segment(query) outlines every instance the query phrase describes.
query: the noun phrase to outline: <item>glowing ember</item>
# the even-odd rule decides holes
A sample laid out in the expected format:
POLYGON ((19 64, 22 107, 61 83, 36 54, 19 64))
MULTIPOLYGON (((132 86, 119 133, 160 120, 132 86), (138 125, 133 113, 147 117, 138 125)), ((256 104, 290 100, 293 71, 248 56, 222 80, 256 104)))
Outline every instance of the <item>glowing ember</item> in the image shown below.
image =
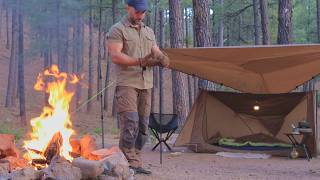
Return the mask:
POLYGON ((69 91, 66 90, 67 84, 74 84, 78 82, 79 78, 74 75, 69 75, 63 72, 59 72, 57 65, 52 65, 52 67, 39 74, 34 89, 38 91, 44 91, 49 94, 48 101, 49 105, 44 107, 41 115, 31 120, 32 131, 30 135, 31 140, 24 141, 24 146, 27 150, 27 152, 24 156, 29 160, 40 159, 46 159, 46 152, 48 151, 48 147, 54 138, 53 137, 57 134, 61 135, 58 141, 62 143, 58 149, 56 150, 59 155, 71 161, 73 159, 68 152, 72 152, 72 148, 69 141, 70 137, 73 133, 72 124, 70 120, 69 105, 75 92, 69 91))

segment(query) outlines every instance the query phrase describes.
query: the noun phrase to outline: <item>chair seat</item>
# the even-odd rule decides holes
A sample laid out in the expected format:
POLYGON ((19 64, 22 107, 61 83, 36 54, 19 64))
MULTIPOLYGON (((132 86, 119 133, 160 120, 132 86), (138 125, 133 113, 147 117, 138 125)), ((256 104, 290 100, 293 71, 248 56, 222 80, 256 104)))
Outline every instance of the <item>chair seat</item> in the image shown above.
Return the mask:
POLYGON ((149 123, 149 127, 155 130, 160 133, 166 133, 170 131, 178 128, 178 124, 177 121, 171 121, 169 124, 163 125, 162 126, 160 129, 160 122, 159 124, 153 121, 150 121, 149 123))
POLYGON ((151 113, 150 116, 149 123, 149 127, 152 131, 153 135, 154 134, 158 141, 158 144, 155 145, 152 150, 153 150, 162 142, 167 146, 170 151, 171 149, 167 143, 165 142, 168 140, 178 127, 178 116, 175 114, 165 114, 151 113), (166 137, 164 139, 160 138, 159 134, 164 134, 162 133, 167 133, 166 137), (160 125, 160 120, 161 122, 161 128, 160 125))
POLYGON ((156 113, 152 113, 150 116, 149 123, 149 127, 155 130, 160 133, 167 133, 168 132, 171 130, 177 129, 178 127, 178 119, 176 114, 162 114, 161 117, 162 124, 161 128, 161 132, 160 131, 160 114, 156 113))

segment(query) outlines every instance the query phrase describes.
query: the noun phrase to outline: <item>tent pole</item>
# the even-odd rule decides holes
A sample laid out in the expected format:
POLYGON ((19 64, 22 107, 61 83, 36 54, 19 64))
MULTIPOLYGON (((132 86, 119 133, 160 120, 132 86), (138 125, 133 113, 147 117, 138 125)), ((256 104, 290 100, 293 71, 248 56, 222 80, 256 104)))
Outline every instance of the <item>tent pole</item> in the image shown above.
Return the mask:
MULTIPOLYGON (((159 114, 160 132, 162 132, 162 122, 163 106, 163 99, 164 101, 163 92, 163 68, 159 67, 159 83, 160 81, 159 88, 159 93, 160 91, 159 98, 159 114)), ((162 165, 162 143, 160 140, 160 164, 162 165)), ((161 141, 162 139, 162 133, 160 133, 160 139, 161 141)))
POLYGON ((319 142, 320 136, 319 132, 320 128, 319 130, 318 114, 318 98, 317 100, 318 95, 318 91, 316 89, 315 92, 315 96, 314 94, 315 98, 315 126, 316 144, 317 152, 316 154, 318 158, 320 151, 320 146, 319 142))

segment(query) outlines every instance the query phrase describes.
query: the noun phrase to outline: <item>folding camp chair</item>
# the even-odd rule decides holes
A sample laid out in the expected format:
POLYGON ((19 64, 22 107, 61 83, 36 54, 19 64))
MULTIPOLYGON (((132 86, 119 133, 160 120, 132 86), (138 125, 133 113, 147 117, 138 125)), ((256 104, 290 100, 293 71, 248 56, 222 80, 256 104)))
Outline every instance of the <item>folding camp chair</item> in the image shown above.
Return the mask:
POLYGON ((152 113, 151 115, 150 113, 149 126, 149 127, 154 135, 158 141, 158 142, 152 149, 152 151, 154 151, 156 147, 160 145, 160 143, 164 143, 171 152, 171 148, 166 142, 176 130, 178 127, 178 116, 175 114, 166 114, 152 113), (167 133, 166 137, 164 138, 162 138, 162 134, 165 134, 163 133, 167 133))

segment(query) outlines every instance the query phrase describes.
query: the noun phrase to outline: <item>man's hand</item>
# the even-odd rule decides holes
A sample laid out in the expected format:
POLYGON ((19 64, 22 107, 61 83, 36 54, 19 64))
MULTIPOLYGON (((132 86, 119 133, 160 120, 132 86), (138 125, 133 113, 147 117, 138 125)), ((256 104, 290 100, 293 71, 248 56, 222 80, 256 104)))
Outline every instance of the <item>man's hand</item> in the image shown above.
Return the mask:
POLYGON ((162 53, 160 53, 156 55, 153 53, 151 53, 144 57, 139 59, 141 68, 142 67, 149 67, 153 66, 168 67, 170 63, 170 62, 169 58, 161 52, 162 53))

